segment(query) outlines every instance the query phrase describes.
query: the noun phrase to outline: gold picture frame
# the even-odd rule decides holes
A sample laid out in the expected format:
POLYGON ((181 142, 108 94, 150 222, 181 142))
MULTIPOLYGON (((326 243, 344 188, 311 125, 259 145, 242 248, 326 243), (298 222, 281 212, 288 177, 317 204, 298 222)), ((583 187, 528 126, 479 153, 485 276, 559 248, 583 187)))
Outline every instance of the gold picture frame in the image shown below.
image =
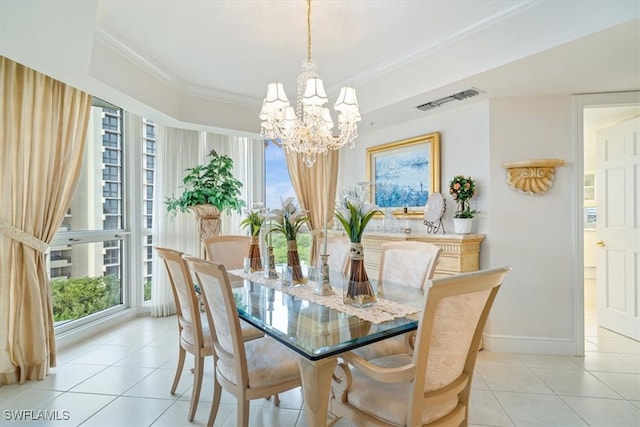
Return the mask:
POLYGON ((425 205, 428 199, 429 194, 440 191, 440 132, 434 132, 428 134, 367 148, 366 152, 367 158, 367 180, 372 186, 370 200, 382 209, 391 209, 394 213, 403 212, 404 205, 408 207, 409 214, 414 216, 423 215, 425 205))

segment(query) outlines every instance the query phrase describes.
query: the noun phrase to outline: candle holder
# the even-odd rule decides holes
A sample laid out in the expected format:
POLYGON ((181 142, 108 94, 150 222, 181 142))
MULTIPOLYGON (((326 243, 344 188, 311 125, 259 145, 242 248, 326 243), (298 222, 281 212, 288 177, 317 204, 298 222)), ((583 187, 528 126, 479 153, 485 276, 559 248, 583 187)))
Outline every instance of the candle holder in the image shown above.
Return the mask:
POLYGON ((320 255, 321 261, 321 280, 319 280, 314 290, 314 294, 324 296, 334 295, 334 292, 330 284, 328 259, 329 255, 328 254, 320 255))
POLYGON ((264 273, 264 278, 275 279, 279 278, 275 266, 275 260, 273 252, 273 247, 268 245, 267 250, 267 257, 266 267, 264 273))

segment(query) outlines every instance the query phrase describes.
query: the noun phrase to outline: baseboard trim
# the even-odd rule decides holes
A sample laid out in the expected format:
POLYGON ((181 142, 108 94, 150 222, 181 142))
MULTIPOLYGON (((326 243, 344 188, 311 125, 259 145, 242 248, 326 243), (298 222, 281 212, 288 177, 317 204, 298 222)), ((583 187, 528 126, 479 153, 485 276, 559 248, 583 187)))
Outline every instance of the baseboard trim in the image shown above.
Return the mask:
POLYGON ((484 350, 492 352, 521 353, 519 354, 537 354, 558 355, 575 356, 577 350, 576 341, 573 339, 566 339, 542 337, 512 336, 484 334, 484 350))

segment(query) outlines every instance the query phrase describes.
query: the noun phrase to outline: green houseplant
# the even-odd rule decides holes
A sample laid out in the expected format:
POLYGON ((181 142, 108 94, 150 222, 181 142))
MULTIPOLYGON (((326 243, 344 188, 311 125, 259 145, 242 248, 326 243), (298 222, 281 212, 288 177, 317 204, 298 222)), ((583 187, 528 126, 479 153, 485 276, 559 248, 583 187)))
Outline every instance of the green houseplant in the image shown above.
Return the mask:
POLYGON ((175 216, 178 211, 185 212, 194 211, 200 220, 200 238, 203 239, 210 236, 219 234, 219 215, 223 212, 240 212, 245 203, 240 197, 242 184, 233 174, 233 160, 228 156, 218 154, 214 149, 208 153, 209 161, 205 164, 186 169, 186 174, 183 179, 184 189, 180 197, 167 197, 165 204, 169 213, 175 216))
POLYGON ((214 149, 208 155, 210 159, 207 164, 201 165, 186 169, 187 174, 183 177, 184 191, 178 198, 167 197, 165 204, 169 212, 175 215, 176 211, 188 212, 195 206, 206 204, 214 205, 220 212, 230 212, 235 211, 239 213, 245 204, 240 198, 242 183, 233 176, 233 160, 225 155, 219 155, 214 149))

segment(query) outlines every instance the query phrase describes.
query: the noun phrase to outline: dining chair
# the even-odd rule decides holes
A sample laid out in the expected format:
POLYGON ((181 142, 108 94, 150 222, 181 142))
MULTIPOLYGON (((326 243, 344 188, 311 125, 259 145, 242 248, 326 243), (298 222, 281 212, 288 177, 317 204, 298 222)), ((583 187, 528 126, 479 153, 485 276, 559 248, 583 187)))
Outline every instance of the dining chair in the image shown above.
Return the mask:
POLYGON ((393 241, 383 243, 381 247, 380 266, 378 280, 379 284, 388 281, 398 284, 423 289, 426 282, 433 278, 436 266, 441 250, 438 246, 431 243, 419 241, 393 241))
MULTIPOLYGON (((182 372, 187 351, 194 356, 194 376, 190 406, 188 416, 189 421, 193 421, 196 411, 202 382, 204 363, 204 358, 213 354, 211 343, 211 335, 208 322, 204 319, 199 309, 200 305, 191 274, 182 252, 167 248, 155 247, 156 251, 166 267, 176 307, 178 321, 179 339, 179 357, 175 375, 171 388, 171 394, 175 394, 182 372)), ((261 331, 243 321, 242 333, 245 340, 257 339, 264 335, 261 331)))
POLYGON ((227 270, 239 269, 243 268, 243 259, 249 255, 249 250, 251 242, 251 237, 242 235, 220 235, 203 239, 203 243, 207 254, 207 259, 217 263, 225 265, 227 270))
MULTIPOLYGON (((425 283, 432 278, 441 252, 441 248, 431 243, 419 241, 394 241, 381 244, 381 255, 378 282, 379 295, 384 296, 384 282, 420 289, 424 289, 425 283)), ((366 359, 372 359, 396 353, 402 353, 406 351, 406 347, 412 347, 415 336, 414 331, 405 334, 365 346, 355 350, 358 355, 366 359)))
POLYGON ((431 280, 418 326, 414 354, 397 354, 368 361, 351 352, 344 353, 334 373, 330 411, 337 416, 349 418, 355 425, 432 426, 467 426, 470 388, 482 332, 494 300, 506 274, 510 271, 511 267, 502 267, 431 280))
MULTIPOLYGON (((339 271, 344 276, 348 275, 350 245, 350 241, 348 237, 343 235, 329 235, 327 239, 327 251, 330 256, 328 258, 328 263, 331 271, 339 271)), ((319 238, 316 243, 317 245, 317 253, 322 254, 324 242, 323 238, 319 238)), ((320 258, 318 255, 318 265, 320 262, 320 258)))
POLYGON ((299 355, 268 336, 250 341, 243 341, 240 326, 240 320, 230 281, 224 265, 196 258, 186 257, 189 267, 195 274, 203 292, 207 317, 212 332, 214 361, 214 394, 207 426, 212 426, 215 420, 220 402, 221 393, 223 388, 237 398, 237 426, 248 426, 249 414, 249 400, 264 398, 301 386, 301 379, 298 363, 299 355))

